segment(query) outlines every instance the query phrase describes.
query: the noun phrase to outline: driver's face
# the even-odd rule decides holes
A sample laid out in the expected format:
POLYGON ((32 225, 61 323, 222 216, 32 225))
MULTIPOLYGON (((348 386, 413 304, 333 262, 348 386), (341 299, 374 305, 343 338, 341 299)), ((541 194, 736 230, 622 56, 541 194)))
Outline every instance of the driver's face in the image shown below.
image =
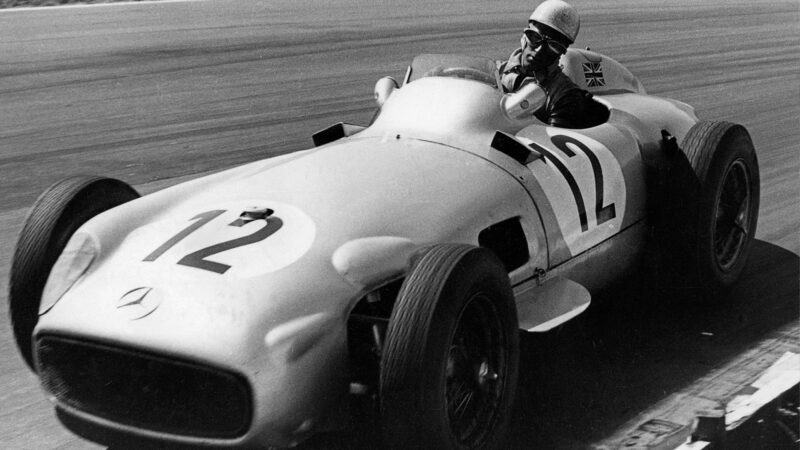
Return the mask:
POLYGON ((549 38, 532 23, 529 28, 535 32, 532 35, 544 36, 544 40, 538 39, 534 42, 527 37, 522 37, 525 44, 522 49, 521 62, 523 70, 529 72, 536 68, 541 68, 550 66, 559 58, 562 52, 557 51, 566 47, 562 44, 558 43, 553 39, 549 38))

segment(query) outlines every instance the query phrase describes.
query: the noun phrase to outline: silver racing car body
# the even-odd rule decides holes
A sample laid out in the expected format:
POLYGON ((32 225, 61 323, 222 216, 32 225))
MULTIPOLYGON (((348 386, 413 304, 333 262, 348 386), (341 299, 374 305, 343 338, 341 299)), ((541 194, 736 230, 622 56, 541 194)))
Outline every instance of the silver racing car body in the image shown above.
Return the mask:
MULTIPOLYGON (((123 189, 105 179, 78 180, 54 190, 64 198, 49 235, 67 234, 48 268, 39 295, 13 293, 27 281, 22 247, 41 238, 23 229, 12 272, 12 310, 35 309, 28 330, 15 321, 22 352, 39 375, 63 422, 81 435, 104 442, 121 435, 177 444, 237 447, 294 445, 316 432, 341 426, 342 407, 355 392, 376 392, 391 384, 381 371, 395 366, 384 341, 405 342, 392 331, 398 296, 412 298, 411 275, 437 245, 488 250, 485 257, 502 267, 511 292, 517 329, 533 332, 549 331, 587 309, 592 294, 631 270, 648 247, 658 170, 699 122, 690 105, 646 94, 638 80, 618 62, 593 52, 570 50, 562 61, 566 73, 593 95, 596 125, 585 129, 562 129, 545 125, 530 115, 542 102, 542 93, 533 85, 516 93, 503 93, 494 60, 451 55, 422 55, 414 60, 402 85, 385 78, 375 86, 379 112, 368 128, 340 123, 315 135, 316 148, 258 161, 179 184, 140 198, 126 198, 80 220, 67 232, 56 222, 74 211, 87 191, 107 192, 123 189), (372 378, 353 379, 356 339, 379 355, 372 378), (383 302, 365 326, 376 333, 354 334, 354 324, 383 302)), ((504 396, 516 377, 515 352, 487 353, 465 377, 476 380, 476 392, 504 396)), ((465 412, 447 402, 447 419, 456 435, 493 445, 487 437, 500 432, 500 418, 489 421, 483 434, 453 425, 465 412)), ((735 212, 750 214, 739 223, 754 232, 753 206, 757 210, 757 170, 744 163, 746 183, 756 182, 735 212)), ((459 360, 449 343, 441 358, 448 401, 459 360)), ((734 254, 717 251, 719 266, 742 264, 749 242, 745 238, 734 254)), ((474 415, 503 416, 476 407, 474 415)), ((50 189, 34 207, 43 210, 50 189)), ((724 169, 736 176, 739 165, 724 169)), ((456 325, 448 336, 461 336, 456 325)))

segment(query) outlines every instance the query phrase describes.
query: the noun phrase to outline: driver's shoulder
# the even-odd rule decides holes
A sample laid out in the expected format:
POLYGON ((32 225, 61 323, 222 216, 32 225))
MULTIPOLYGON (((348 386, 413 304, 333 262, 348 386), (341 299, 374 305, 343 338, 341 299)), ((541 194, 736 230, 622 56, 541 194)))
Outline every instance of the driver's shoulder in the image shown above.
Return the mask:
POLYGON ((562 70, 558 69, 549 77, 547 84, 548 90, 551 95, 566 96, 584 96, 586 91, 578 86, 570 77, 565 74, 562 70))

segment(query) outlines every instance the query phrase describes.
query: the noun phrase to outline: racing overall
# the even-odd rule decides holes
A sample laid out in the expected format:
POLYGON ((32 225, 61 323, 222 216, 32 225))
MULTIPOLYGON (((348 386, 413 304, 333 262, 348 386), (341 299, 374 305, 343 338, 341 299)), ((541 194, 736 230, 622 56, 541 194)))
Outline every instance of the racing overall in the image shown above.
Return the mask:
POLYGON ((518 49, 513 52, 508 61, 500 65, 501 80, 505 92, 513 92, 517 90, 524 84, 531 81, 537 83, 546 93, 546 104, 533 114, 543 122, 553 126, 567 128, 584 128, 589 120, 586 103, 590 100, 590 94, 577 86, 572 80, 563 73, 557 62, 541 70, 535 70, 533 76, 524 73, 520 62, 522 50, 518 49))

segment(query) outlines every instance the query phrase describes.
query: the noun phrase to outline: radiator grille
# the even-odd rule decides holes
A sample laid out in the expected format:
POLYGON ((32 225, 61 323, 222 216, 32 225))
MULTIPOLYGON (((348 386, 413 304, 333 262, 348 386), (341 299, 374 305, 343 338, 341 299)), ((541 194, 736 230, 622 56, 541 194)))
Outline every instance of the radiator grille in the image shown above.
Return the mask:
POLYGON ((44 387, 62 403, 83 412, 122 424, 154 431, 186 436, 210 438, 234 438, 244 435, 250 426, 252 407, 250 388, 244 377, 234 373, 208 366, 131 349, 58 336, 49 335, 38 338, 37 344, 39 373, 44 387))

